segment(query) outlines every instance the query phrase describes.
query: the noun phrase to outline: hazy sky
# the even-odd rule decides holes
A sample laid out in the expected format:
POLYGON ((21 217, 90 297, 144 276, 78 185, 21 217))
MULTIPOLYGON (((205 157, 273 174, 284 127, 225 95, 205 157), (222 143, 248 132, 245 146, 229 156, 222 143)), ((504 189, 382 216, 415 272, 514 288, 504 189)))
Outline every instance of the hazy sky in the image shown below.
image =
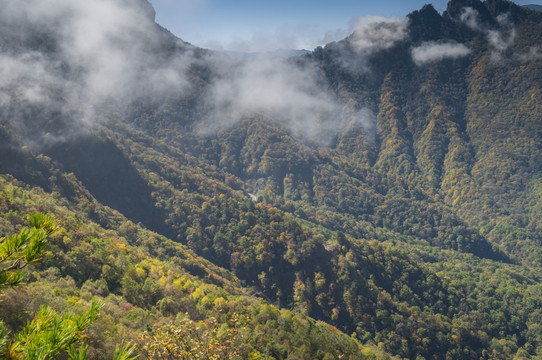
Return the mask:
MULTIPOLYGON (((310 50, 319 45, 343 38, 350 33, 352 24, 356 18, 366 15, 379 15, 389 17, 401 17, 414 10, 420 9, 423 5, 430 2, 426 0, 396 0, 376 1, 354 0, 184 0, 150 0, 156 10, 157 22, 184 40, 204 48, 245 51, 261 51, 285 48, 305 48, 310 50)), ((433 0, 432 3, 439 12, 444 11, 447 0, 433 0)), ((519 0, 517 4, 540 4, 541 0, 519 0)))

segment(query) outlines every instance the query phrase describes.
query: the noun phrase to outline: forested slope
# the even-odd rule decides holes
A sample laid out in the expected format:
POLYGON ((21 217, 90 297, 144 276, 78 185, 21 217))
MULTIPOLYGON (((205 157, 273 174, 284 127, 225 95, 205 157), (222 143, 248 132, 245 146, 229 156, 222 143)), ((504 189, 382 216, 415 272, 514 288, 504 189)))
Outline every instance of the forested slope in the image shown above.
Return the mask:
MULTIPOLYGON (((130 69, 120 78, 129 88, 90 87, 94 68, 65 57, 62 37, 32 27, 25 41, 3 41, 11 56, 27 48, 65 64, 51 68, 62 81, 44 85, 46 101, 14 96, 22 85, 8 87, 6 95, 18 99, 2 107, 0 156, 1 186, 1 236, 19 231, 27 214, 37 210, 53 214, 62 228, 52 236, 46 255, 32 273, 25 294, 15 290, 4 293, 2 318, 11 330, 17 329, 38 308, 37 297, 61 311, 99 296, 106 304, 90 335, 92 357, 108 357, 121 339, 138 343, 138 352, 161 351, 156 336, 174 342, 164 326, 198 327, 233 356, 260 358, 337 358, 341 353, 353 358, 386 357, 384 353, 405 358, 499 359, 540 357, 542 304, 540 215, 542 210, 542 99, 541 14, 506 1, 453 0, 442 15, 428 5, 404 19, 357 25, 350 37, 314 50, 310 55, 284 60, 259 59, 249 64, 184 43, 155 24, 152 12, 145 12, 135 35, 126 40, 145 61, 125 65, 130 69), (88 100, 95 107, 88 112, 70 92, 88 100), (162 75, 175 76, 170 84, 162 75)), ((209 344, 194 342, 198 335, 187 330, 186 336, 196 350, 209 344)))

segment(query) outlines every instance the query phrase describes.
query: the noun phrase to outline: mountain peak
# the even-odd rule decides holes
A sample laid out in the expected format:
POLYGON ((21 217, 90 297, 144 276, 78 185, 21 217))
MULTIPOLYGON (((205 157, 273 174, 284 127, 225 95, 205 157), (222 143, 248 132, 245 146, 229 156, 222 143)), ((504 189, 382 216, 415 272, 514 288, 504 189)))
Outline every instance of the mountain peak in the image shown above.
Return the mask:
POLYGON ((479 20, 485 23, 494 23, 492 17, 487 8, 482 1, 478 0, 451 0, 448 4, 443 16, 456 20, 461 18, 465 13, 465 9, 469 8, 475 11, 479 15, 479 20))
POLYGON ((521 12, 522 8, 513 2, 505 0, 488 0, 483 2, 479 0, 451 0, 448 5, 444 15, 453 19, 458 19, 464 16, 466 9, 470 8, 476 12, 480 21, 489 25, 492 25, 496 23, 496 17, 502 14, 507 13, 511 14, 513 18, 521 12))
POLYGON ((410 34, 414 42, 421 40, 423 41, 436 40, 442 36, 442 32, 443 18, 431 4, 423 6, 420 10, 415 11, 408 15, 410 22, 410 34))

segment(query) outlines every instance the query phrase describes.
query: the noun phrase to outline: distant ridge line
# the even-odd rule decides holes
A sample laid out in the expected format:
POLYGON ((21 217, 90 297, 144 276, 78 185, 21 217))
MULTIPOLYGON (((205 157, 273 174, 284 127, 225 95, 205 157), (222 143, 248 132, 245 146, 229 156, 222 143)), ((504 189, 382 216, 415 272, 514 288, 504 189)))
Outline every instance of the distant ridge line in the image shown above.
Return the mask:
POLYGON ((529 5, 524 5, 525 8, 528 8, 535 11, 542 12, 542 5, 532 4, 527 4, 529 5))

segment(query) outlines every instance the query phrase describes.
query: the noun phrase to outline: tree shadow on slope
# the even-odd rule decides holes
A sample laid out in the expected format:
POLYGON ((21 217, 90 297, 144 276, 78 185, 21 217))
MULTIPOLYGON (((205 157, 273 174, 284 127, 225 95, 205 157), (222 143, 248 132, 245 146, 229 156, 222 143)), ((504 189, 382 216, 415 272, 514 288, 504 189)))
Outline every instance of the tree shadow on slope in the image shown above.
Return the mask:
POLYGON ((140 222, 146 227, 167 236, 171 235, 169 228, 164 222, 165 216, 162 210, 155 206, 155 202, 151 196, 151 189, 129 160, 111 140, 98 138, 92 134, 63 143, 51 146, 46 152, 52 159, 58 162, 64 171, 74 173, 92 195, 101 203, 119 211, 128 218, 135 222, 140 222))

